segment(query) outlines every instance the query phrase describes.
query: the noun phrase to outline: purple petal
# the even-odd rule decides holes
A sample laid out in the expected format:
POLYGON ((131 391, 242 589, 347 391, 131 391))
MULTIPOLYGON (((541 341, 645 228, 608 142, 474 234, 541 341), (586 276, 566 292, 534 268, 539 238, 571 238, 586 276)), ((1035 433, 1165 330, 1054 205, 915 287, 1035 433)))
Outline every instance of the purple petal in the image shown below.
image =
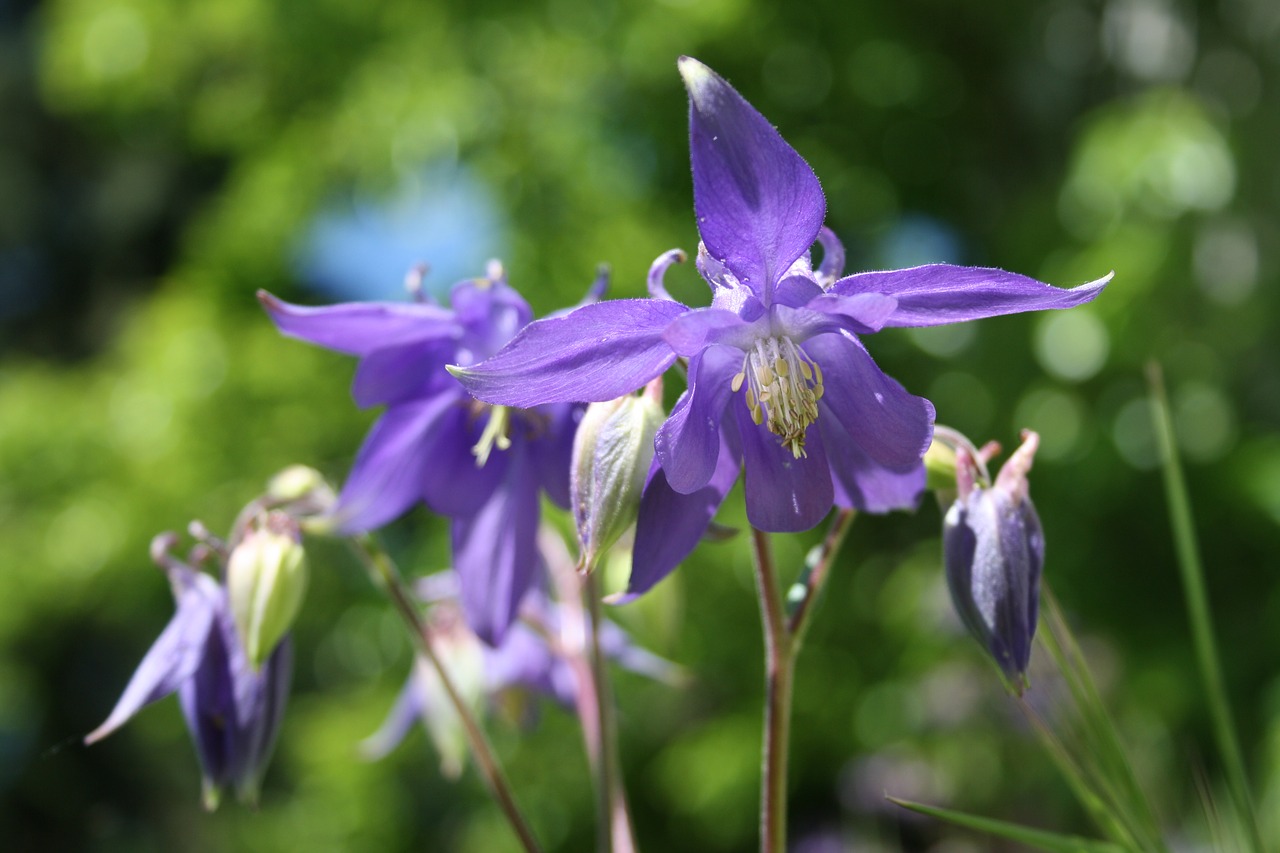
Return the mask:
POLYGON ((195 582, 180 593, 176 612, 142 660, 106 721, 84 738, 86 744, 91 744, 107 736, 122 725, 143 707, 173 693, 192 676, 200 665, 213 622, 217 599, 220 593, 215 582, 205 575, 197 575, 195 582))
POLYGON ((879 331, 892 316, 897 308, 897 298, 878 293, 862 293, 851 296, 832 294, 823 295, 806 304, 803 310, 823 314, 837 323, 839 327, 857 334, 867 334, 879 331))
POLYGON ((704 487, 716 471, 720 454, 720 430, 725 408, 732 394, 732 378, 742 366, 743 352, 732 347, 712 346, 691 362, 689 389, 680 398, 671 414, 659 428, 655 437, 655 450, 670 488, 683 494, 688 494, 704 487))
POLYGON ((532 311, 518 292, 503 282, 481 278, 464 281, 454 286, 450 298, 457 320, 466 330, 462 343, 469 352, 462 356, 465 361, 473 362, 489 357, 514 337, 517 332, 532 320, 532 311))
POLYGON ((449 369, 472 395, 488 402, 527 408, 544 403, 608 401, 634 391, 667 369, 677 358, 661 335, 670 322, 690 309, 680 304, 665 300, 633 299, 608 301, 585 306, 564 317, 548 318, 530 324, 494 357, 471 367, 453 367, 449 369))
POLYGON ((434 461, 426 451, 431 428, 435 421, 458 405, 462 394, 442 394, 427 400, 390 407, 376 422, 363 443, 333 512, 339 530, 344 533, 363 532, 380 526, 398 517, 424 496, 425 485, 434 461))
POLYGON ((664 287, 664 277, 668 268, 676 263, 684 263, 687 259, 686 253, 680 249, 672 249, 659 256, 653 261, 647 276, 647 287, 648 293, 651 298, 675 301, 664 287))
POLYGON ((924 492, 925 474, 923 464, 918 464, 904 473, 891 470, 873 462, 850 436, 836 416, 826 407, 824 402, 819 402, 820 414, 816 423, 822 433, 832 474, 835 493, 835 502, 838 506, 875 514, 904 509, 911 510, 917 507, 924 492))
POLYGON ((383 404, 390 405, 426 396, 445 383, 453 384, 444 369, 444 365, 455 358, 456 346, 453 340, 427 340, 409 342, 384 347, 370 353, 360 361, 353 381, 352 394, 357 405, 363 408, 383 404))
POLYGON ((547 421, 545 432, 528 440, 535 443, 531 451, 534 455, 539 474, 539 482, 551 500, 563 508, 568 508, 570 501, 570 470, 574 437, 583 413, 583 407, 578 404, 555 404, 539 408, 537 413, 546 417, 547 421))
POLYGON ((607 619, 601 621, 599 631, 599 640, 602 652, 608 658, 631 672, 671 684, 678 682, 682 674, 679 666, 636 645, 624 629, 607 619))
POLYGON ((890 327, 919 327, 946 324, 1027 311, 1068 308, 1091 301, 1099 294, 1114 274, 1071 289, 1057 288, 1028 277, 998 269, 935 264, 906 269, 860 273, 841 279, 832 288, 833 292, 848 295, 873 292, 896 296, 898 307, 883 325, 890 327))
POLYGON ((419 303, 391 303, 363 302, 314 307, 300 306, 287 303, 264 291, 258 291, 258 299, 283 334, 347 354, 364 356, 383 347, 432 338, 456 338, 460 332, 452 313, 438 306, 419 303))
POLYGON ((774 290, 773 301, 774 306, 783 305, 793 307, 805 306, 813 300, 823 295, 824 291, 809 275, 796 275, 792 274, 785 277, 774 290))
POLYGON ((237 675, 251 684, 251 704, 247 709, 248 715, 242 722, 238 740, 236 760, 233 764, 233 777, 239 799, 244 803, 256 804, 261 779, 275 747, 287 702, 293 668, 293 652, 291 638, 287 635, 279 642, 259 673, 248 667, 237 675))
POLYGON ((506 479, 474 516, 455 519, 452 528, 454 564, 459 578, 463 608, 472 631, 488 644, 498 646, 518 612, 521 601, 538 575, 542 561, 535 545, 539 514, 538 485, 535 471, 523 444, 514 444, 511 451, 506 479))
POLYGON ((904 473, 918 464, 931 440, 934 408, 926 399, 908 394, 901 385, 882 372, 858 340, 844 335, 819 335, 804 343, 806 354, 822 367, 824 374, 824 395, 821 401, 827 417, 834 416, 866 455, 875 463, 904 473))
POLYGON ((842 243, 832 230, 824 225, 820 230, 818 238, 823 250, 823 257, 819 268, 816 272, 816 276, 820 284, 825 288, 831 287, 842 274, 845 262, 845 251, 842 243))
POLYGON ((678 356, 693 357, 707 347, 716 344, 723 344, 744 351, 750 349, 756 339, 767 334, 767 327, 759 327, 756 323, 748 322, 732 311, 713 307, 691 309, 671 322, 662 335, 678 356))
POLYGON ((738 476, 740 466, 737 456, 731 448, 732 441, 721 440, 714 473, 704 486, 689 494, 683 494, 671 488, 665 472, 655 458, 655 467, 641 499, 633 549, 632 569, 626 594, 616 600, 616 604, 628 601, 648 590, 664 578, 694 550, 722 502, 738 476))
POLYGON ((428 428, 416 452, 429 462, 419 483, 421 497, 432 512, 451 517, 470 515, 478 511, 504 479, 508 464, 509 452, 494 447, 484 464, 480 466, 472 450, 488 421, 489 413, 479 417, 465 405, 463 396, 459 391, 454 398, 456 404, 443 412, 428 428))
POLYGON ((361 755, 368 760, 377 760, 384 757, 400 744, 416 722, 422 718, 426 711, 423 691, 420 685, 415 666, 383 723, 379 729, 360 743, 359 748, 361 755))
POLYGON ((550 677, 554 659, 545 639, 523 624, 514 624, 498 648, 484 648, 484 673, 487 690, 492 693, 511 687, 521 687, 547 694, 554 694, 554 686, 550 677))
POLYGON ((833 506, 833 485, 820 430, 810 427, 805 437, 806 456, 796 459, 765 427, 754 424, 744 402, 735 401, 731 408, 737 420, 743 447, 747 517, 753 527, 766 532, 794 532, 808 530, 820 522, 833 506))
MULTIPOLYGON (((201 662, 191 677, 183 682, 179 691, 179 701, 187 727, 195 744, 204 779, 206 802, 216 804, 217 794, 233 777, 238 754, 237 745, 240 729, 237 710, 236 689, 232 676, 225 631, 216 623, 208 633, 201 662)), ((220 606, 214 618, 220 620, 225 614, 225 607, 220 606)))
POLYGON ((699 231, 708 251, 757 292, 767 306, 772 300, 772 288, 791 264, 813 245, 825 216, 825 200, 818 181, 811 168, 766 119, 710 68, 689 57, 681 57, 678 66, 690 96, 690 140, 695 202, 699 231))

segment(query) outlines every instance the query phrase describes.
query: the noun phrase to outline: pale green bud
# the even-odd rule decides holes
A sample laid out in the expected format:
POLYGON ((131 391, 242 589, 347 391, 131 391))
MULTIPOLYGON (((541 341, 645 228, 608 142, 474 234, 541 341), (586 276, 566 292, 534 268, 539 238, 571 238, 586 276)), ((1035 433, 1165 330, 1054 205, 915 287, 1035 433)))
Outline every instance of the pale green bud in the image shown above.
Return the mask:
POLYGON ((660 403, 661 386, 651 384, 643 394, 590 405, 576 433, 571 471, 571 501, 580 544, 580 565, 587 570, 593 569, 601 557, 636 520, 641 497, 654 452, 654 434, 666 415, 660 403))
POLYGON ((926 488, 932 491, 943 492, 954 492, 956 488, 956 476, 957 468, 955 447, 935 437, 925 454, 923 460, 926 472, 926 488))
POLYGON ((331 532, 332 520, 329 515, 336 503, 336 494, 320 473, 314 469, 303 465, 292 465, 280 471, 269 480, 264 498, 268 506, 287 511, 308 533, 325 534, 331 532))
POLYGON ((271 510, 251 521, 243 537, 230 554, 227 569, 227 586, 229 605, 243 646, 250 663, 257 670, 267 659, 290 628, 300 609, 308 581, 308 570, 297 522, 285 513, 271 510))

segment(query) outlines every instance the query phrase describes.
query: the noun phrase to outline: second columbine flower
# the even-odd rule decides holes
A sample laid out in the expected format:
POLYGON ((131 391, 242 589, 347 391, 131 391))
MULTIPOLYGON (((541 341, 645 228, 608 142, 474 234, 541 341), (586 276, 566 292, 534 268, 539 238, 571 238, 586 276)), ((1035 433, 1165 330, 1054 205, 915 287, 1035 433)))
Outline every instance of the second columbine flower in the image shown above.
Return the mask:
MULTIPOLYGON (((533 318, 529 306, 508 283, 501 265, 494 261, 485 276, 461 282, 451 290, 449 307, 426 303, 351 303, 316 308, 291 305, 263 292, 258 296, 282 333, 361 358, 351 392, 358 406, 386 405, 386 410, 367 435, 330 517, 339 533, 352 534, 368 531, 390 522, 419 502, 451 519, 453 558, 460 582, 462 604, 472 630, 488 643, 499 643, 540 572, 541 559, 536 546, 541 491, 567 508, 570 453, 580 408, 567 401, 519 408, 484 404, 470 397, 444 369, 446 364, 470 364, 492 355, 533 318)), ((592 292, 603 288, 603 276, 592 292)))

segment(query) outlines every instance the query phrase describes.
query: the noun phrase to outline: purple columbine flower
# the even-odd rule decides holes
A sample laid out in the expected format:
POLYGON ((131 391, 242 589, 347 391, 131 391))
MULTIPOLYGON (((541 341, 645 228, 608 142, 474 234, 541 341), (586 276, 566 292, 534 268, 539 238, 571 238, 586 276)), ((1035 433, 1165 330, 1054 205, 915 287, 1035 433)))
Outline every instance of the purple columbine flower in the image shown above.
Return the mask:
MULTIPOLYGON (((452 519, 453 562, 459 573, 464 611, 473 630, 487 642, 498 644, 540 571, 541 559, 536 548, 540 489, 561 506, 568 507, 569 463, 574 432, 581 409, 570 401, 516 408, 476 402, 445 370, 445 364, 473 364, 495 353, 533 318, 529 306, 508 283, 501 265, 494 261, 485 277, 459 282, 450 292, 450 308, 428 303, 350 303, 324 307, 297 307, 260 291, 261 302, 283 334, 361 358, 351 391, 358 406, 387 406, 362 445, 332 514, 338 532, 348 534, 369 531, 393 520, 419 502, 452 519)), ((606 282, 603 272, 587 298, 596 298, 606 282)))
POLYGON ((106 721, 85 738, 86 745, 95 743, 118 729, 142 708, 177 691, 185 721, 195 743, 202 770, 204 802, 208 809, 216 808, 223 789, 233 787, 242 802, 256 803, 260 782, 275 743, 285 707, 292 668, 292 652, 289 637, 283 638, 259 670, 252 667, 238 636, 224 584, 169 554, 177 537, 163 533, 152 542, 152 557, 167 573, 177 602, 177 612, 143 659, 106 721))
MULTIPOLYGON (((557 641, 561 633, 560 606, 536 589, 524 600, 519 621, 513 624, 498 647, 483 645, 469 632, 457 612, 457 573, 445 572, 423 578, 417 585, 418 595, 431 606, 428 623, 432 642, 463 697, 477 707, 485 697, 495 701, 513 694, 531 694, 549 698, 565 709, 575 708, 578 690, 578 675, 557 641)), ((417 722, 425 726, 442 759, 442 772, 456 779, 466 750, 457 718, 433 669, 419 660, 382 726, 362 744, 363 753, 373 759, 381 758, 397 746, 417 722)), ((601 624, 601 649, 609 659, 633 672, 667 682, 679 681, 678 667, 635 645, 621 627, 607 620, 601 624)))
POLYGON ((641 592, 666 575, 693 547, 742 468, 748 520, 764 531, 800 531, 814 526, 835 505, 872 512, 913 507, 924 489, 921 456, 929 445, 934 412, 929 401, 910 394, 878 368, 858 337, 887 327, 937 325, 1017 312, 1076 306, 1095 298, 1111 276, 1067 291, 1002 270, 938 265, 842 276, 843 248, 824 223, 825 197, 811 168, 774 128, 724 80, 694 58, 682 57, 678 64, 690 97, 690 133, 695 209, 701 240, 697 266, 714 294, 709 308, 690 308, 671 300, 662 286, 662 273, 682 253, 670 252, 656 260, 650 275, 650 298, 604 302, 526 327, 504 350, 481 364, 452 371, 477 398, 519 407, 564 400, 605 401, 627 394, 667 369, 679 357, 688 359, 689 387, 655 437, 656 459, 638 521, 630 592, 641 592), (815 242, 823 244, 822 264, 814 270, 808 253, 815 242))
POLYGON ((956 448, 956 486, 959 495, 945 515, 943 536, 945 572, 953 603, 966 628, 982 644, 1019 692, 1024 684, 1037 622, 1040 579, 1044 560, 1044 537, 1039 519, 1028 493, 1027 477, 1040 439, 1036 433, 1024 430, 1022 444, 1003 465, 993 485, 978 484, 980 459, 963 446, 956 448))

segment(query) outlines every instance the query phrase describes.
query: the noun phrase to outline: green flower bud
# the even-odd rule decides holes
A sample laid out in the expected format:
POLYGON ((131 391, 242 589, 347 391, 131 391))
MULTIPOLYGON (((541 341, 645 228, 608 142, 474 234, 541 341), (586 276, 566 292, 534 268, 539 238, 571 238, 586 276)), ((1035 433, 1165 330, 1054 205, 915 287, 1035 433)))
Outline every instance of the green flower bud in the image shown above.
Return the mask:
POLYGON ((300 609, 308 582, 308 570, 297 522, 284 512, 271 511, 258 516, 249 525, 243 537, 231 552, 227 567, 227 589, 230 608, 240 638, 249 661, 255 670, 261 667, 290 628, 300 609))
POLYGON ((591 571, 603 555, 636 520, 641 497, 654 453, 654 436, 665 415, 660 400, 662 386, 651 383, 643 394, 589 405, 576 433, 571 471, 571 502, 580 545, 580 566, 591 571))
POLYGON ((935 437, 924 456, 923 460, 926 472, 926 488, 931 491, 955 492, 956 486, 956 452, 954 447, 935 437))
POLYGON ((280 471, 269 481, 264 499, 268 506, 286 511, 299 522, 300 526, 309 533, 325 535, 331 532, 332 519, 328 516, 336 503, 336 494, 320 473, 314 469, 303 465, 292 465, 280 471))

